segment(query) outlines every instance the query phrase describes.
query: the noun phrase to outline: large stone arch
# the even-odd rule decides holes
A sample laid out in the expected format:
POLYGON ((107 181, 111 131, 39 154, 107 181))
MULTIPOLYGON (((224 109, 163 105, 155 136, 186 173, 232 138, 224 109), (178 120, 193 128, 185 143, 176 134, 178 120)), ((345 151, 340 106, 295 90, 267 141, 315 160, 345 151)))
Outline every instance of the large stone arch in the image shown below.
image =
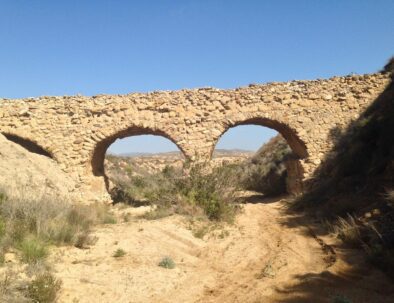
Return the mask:
POLYGON ((151 135, 160 136, 165 138, 169 140, 176 145, 186 159, 189 158, 187 154, 179 143, 167 133, 161 130, 144 127, 136 126, 135 125, 125 129, 115 132, 96 143, 90 158, 90 161, 92 173, 96 180, 96 187, 98 182, 97 177, 102 179, 104 183, 106 191, 108 188, 108 179, 105 173, 104 165, 104 161, 106 153, 110 145, 118 139, 129 137, 144 135, 151 135))
POLYGON ((303 189, 304 169, 301 161, 305 160, 308 156, 308 151, 305 142, 298 136, 297 132, 288 125, 282 122, 261 116, 252 117, 233 121, 230 119, 224 126, 223 132, 218 136, 214 138, 214 144, 211 149, 210 156, 211 158, 217 144, 220 139, 229 129, 243 125, 256 125, 273 129, 277 131, 286 141, 292 150, 294 156, 286 160, 285 164, 287 169, 287 177, 286 184, 288 193, 296 195, 301 193, 303 189))

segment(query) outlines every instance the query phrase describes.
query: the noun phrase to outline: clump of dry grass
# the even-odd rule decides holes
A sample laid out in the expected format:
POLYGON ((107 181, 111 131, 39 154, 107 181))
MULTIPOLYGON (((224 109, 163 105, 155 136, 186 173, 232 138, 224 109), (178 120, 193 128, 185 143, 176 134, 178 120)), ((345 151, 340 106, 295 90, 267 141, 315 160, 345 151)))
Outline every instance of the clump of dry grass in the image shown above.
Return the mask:
POLYGON ((57 280, 49 271, 44 273, 40 274, 28 284, 27 291, 27 295, 29 299, 33 302, 45 303, 49 303, 56 302, 57 296, 59 291, 61 287, 61 281, 57 280))
POLYGON ((42 246, 55 245, 74 245, 81 248, 93 242, 89 234, 93 225, 101 223, 106 224, 116 222, 113 216, 110 212, 108 206, 96 204, 90 205, 75 205, 56 196, 42 195, 30 196, 22 190, 17 193, 13 192, 10 198, 6 198, 4 194, 0 204, 0 247, 6 248, 10 246, 21 247, 32 247, 31 245, 34 241, 36 248, 40 242, 42 246), (33 239, 29 245, 22 245, 26 239, 33 239))
POLYGON ((353 246, 357 246, 361 245, 362 241, 361 235, 360 226, 357 222, 357 221, 353 216, 349 215, 347 219, 340 217, 338 217, 337 221, 333 223, 330 227, 333 233, 345 243, 346 243, 353 246))
POLYGON ((394 189, 391 189, 387 191, 386 194, 386 198, 390 206, 394 208, 394 189))
POLYGON ((10 251, 16 254, 21 262, 30 264, 29 266, 20 268, 29 279, 21 280, 19 272, 6 271, 0 279, 0 302, 37 302, 48 303, 55 302, 61 282, 56 279, 50 272, 50 267, 44 262, 50 251, 50 245, 73 245, 79 248, 85 248, 94 242, 95 238, 90 235, 92 229, 95 224, 108 224, 116 222, 114 217, 110 211, 109 206, 97 204, 89 205, 74 205, 70 202, 45 192, 34 194, 22 188, 13 187, 12 189, 0 190, 0 260, 4 260, 4 254, 10 251))

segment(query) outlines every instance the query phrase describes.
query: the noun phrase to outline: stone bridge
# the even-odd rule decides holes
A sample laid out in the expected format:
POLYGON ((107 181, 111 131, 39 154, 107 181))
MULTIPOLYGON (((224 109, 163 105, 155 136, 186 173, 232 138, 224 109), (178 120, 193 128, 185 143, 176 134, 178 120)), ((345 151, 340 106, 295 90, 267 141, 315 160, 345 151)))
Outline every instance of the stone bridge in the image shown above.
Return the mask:
POLYGON ((331 130, 344 127, 355 118, 382 92, 389 81, 388 75, 378 73, 366 75, 356 75, 309 81, 294 81, 281 83, 252 84, 247 87, 225 90, 212 88, 188 89, 176 91, 157 91, 149 93, 134 93, 125 95, 69 96, 56 97, 48 96, 13 100, 0 98, 0 132, 10 139, 28 148, 49 156, 59 163, 62 169, 73 177, 79 188, 106 195, 106 184, 104 168, 104 157, 107 149, 116 139, 134 135, 151 134, 164 136, 176 144, 186 157, 192 161, 209 160, 220 136, 230 128, 238 125, 247 124, 259 125, 275 129, 285 138, 295 154, 293 161, 288 166, 296 177, 290 187, 297 188, 311 177, 314 171, 327 154, 335 140, 335 133, 331 130))

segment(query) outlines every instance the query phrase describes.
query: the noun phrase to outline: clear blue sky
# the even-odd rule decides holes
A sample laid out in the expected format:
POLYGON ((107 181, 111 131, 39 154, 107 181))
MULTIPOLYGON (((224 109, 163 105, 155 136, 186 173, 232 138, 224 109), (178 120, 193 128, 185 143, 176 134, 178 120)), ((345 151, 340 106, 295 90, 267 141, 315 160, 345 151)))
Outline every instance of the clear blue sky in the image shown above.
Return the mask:
MULTIPOLYGON (((277 1, 227 0, 180 0, 130 1, 78 0, 56 1, 0 0, 0 97, 14 98, 45 95, 71 95, 75 94, 92 95, 102 93, 115 94, 142 91, 188 88, 207 86, 227 88, 262 82, 321 78, 352 73, 369 73, 380 69, 394 52, 394 1, 386 0, 277 1)), ((250 148, 239 144, 243 135, 236 133, 231 147, 250 148)), ((259 135, 254 127, 245 136, 254 142, 259 135)), ((153 145, 155 150, 167 150, 160 142, 153 145)), ((131 143, 130 149, 121 151, 135 151, 131 143)))

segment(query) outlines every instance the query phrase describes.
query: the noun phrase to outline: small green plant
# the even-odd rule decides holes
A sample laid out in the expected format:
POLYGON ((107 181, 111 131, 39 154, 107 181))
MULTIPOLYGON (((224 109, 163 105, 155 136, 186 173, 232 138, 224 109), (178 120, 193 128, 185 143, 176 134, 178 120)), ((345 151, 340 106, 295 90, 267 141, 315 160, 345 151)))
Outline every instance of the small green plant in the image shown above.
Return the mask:
POLYGON ((40 240, 34 237, 26 237, 18 246, 18 247, 21 253, 21 257, 22 261, 31 264, 31 263, 35 263, 46 258, 48 254, 48 251, 46 245, 40 240))
POLYGON ((172 269, 175 268, 175 263, 171 257, 165 257, 159 262, 158 266, 168 269, 172 269))
POLYGON ((120 248, 116 250, 113 255, 114 258, 118 258, 122 257, 126 255, 126 252, 122 249, 120 248))
POLYGON ((111 214, 107 214, 103 219, 103 224, 116 224, 117 222, 116 218, 111 214))
POLYGON ((194 237, 201 239, 203 239, 205 235, 209 232, 210 228, 208 225, 205 225, 192 229, 192 233, 194 237))
POLYGON ((335 303, 352 303, 352 301, 346 297, 342 295, 337 295, 333 297, 332 302, 335 303))
POLYGON ((37 276, 36 278, 29 283, 27 290, 27 295, 33 302, 42 303, 49 303, 56 302, 57 294, 61 287, 61 282, 57 279, 50 273, 46 272, 37 276))

